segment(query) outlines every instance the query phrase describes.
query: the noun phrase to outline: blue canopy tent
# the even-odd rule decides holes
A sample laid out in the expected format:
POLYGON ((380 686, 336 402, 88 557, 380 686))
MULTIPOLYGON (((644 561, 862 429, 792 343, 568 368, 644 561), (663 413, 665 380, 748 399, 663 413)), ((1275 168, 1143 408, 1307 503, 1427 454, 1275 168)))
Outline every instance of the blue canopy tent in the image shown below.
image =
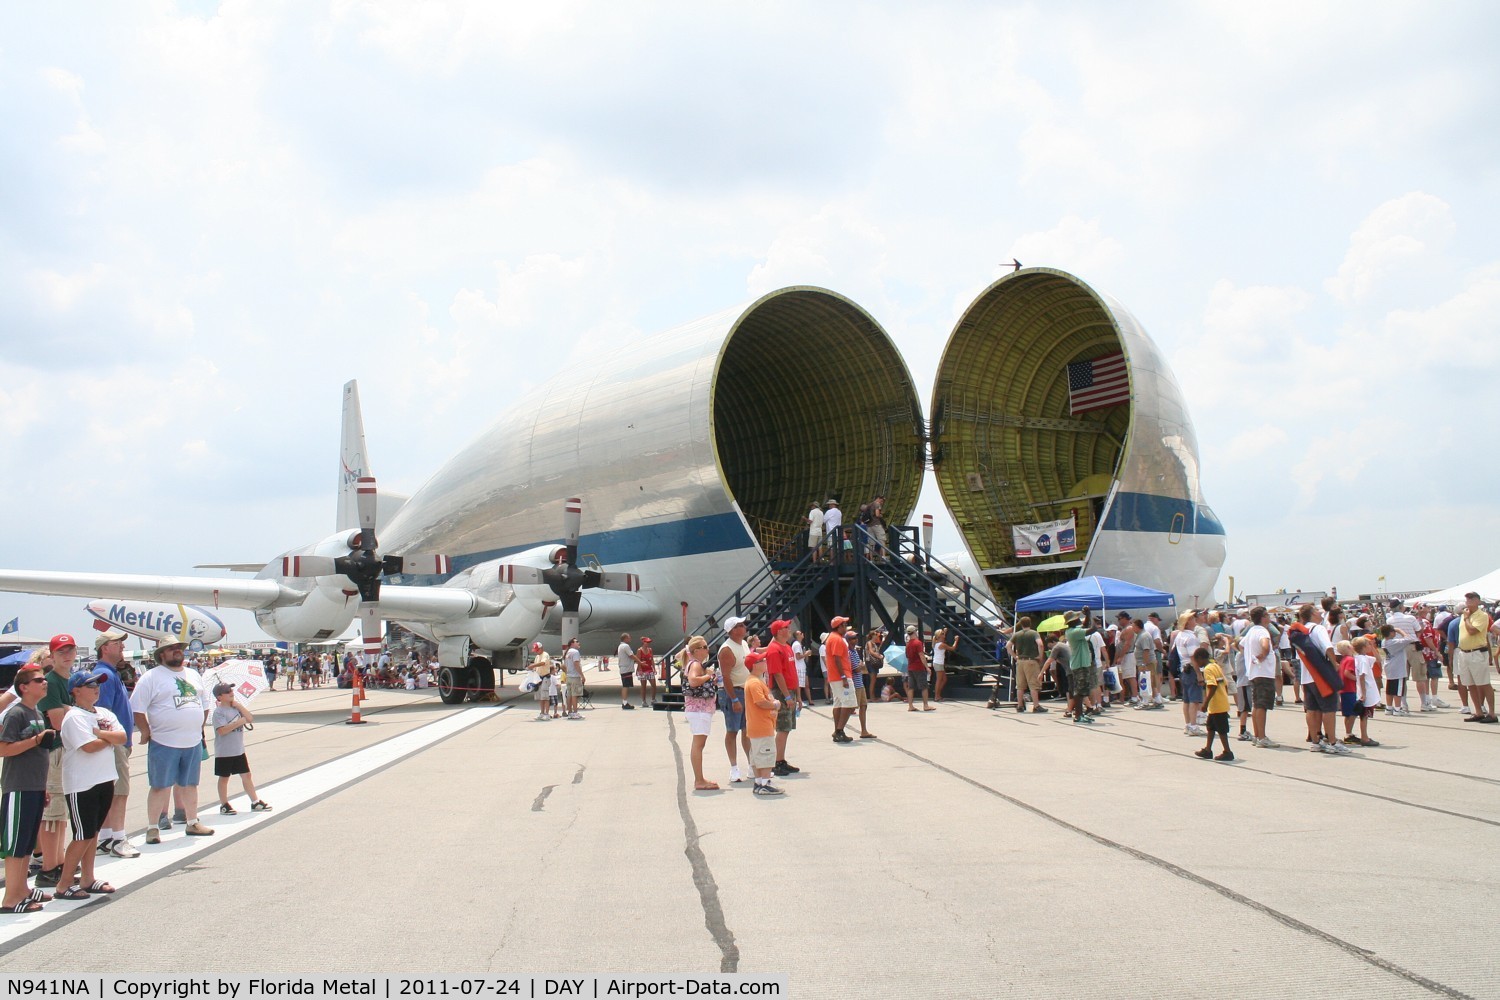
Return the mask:
POLYGON ((21 650, 0 659, 0 666, 24 666, 30 657, 30 650, 21 650))
POLYGON ((1080 610, 1087 607, 1096 612, 1128 610, 1144 608, 1175 607, 1174 594, 1155 590, 1124 581, 1102 576, 1086 576, 1052 587, 1018 600, 1015 607, 1017 613, 1053 610, 1080 610))

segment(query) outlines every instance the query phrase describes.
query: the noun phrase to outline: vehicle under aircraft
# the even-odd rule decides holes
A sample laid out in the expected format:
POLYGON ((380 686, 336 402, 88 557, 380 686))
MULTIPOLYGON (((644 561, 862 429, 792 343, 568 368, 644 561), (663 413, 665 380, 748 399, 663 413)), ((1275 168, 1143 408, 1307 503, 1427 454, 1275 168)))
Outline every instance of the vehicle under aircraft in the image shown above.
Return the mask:
POLYGON ((862 307, 830 290, 794 286, 643 340, 555 377, 527 395, 409 497, 382 496, 369 472, 356 383, 345 385, 335 532, 260 565, 222 564, 198 567, 254 571, 254 579, 0 570, 0 591, 188 603, 250 609, 265 632, 287 641, 325 641, 361 619, 367 649, 378 645, 381 620, 397 621, 438 646, 440 692, 446 701, 494 687, 494 669, 519 669, 538 636, 550 644, 576 633, 586 654, 612 654, 623 631, 670 646, 801 536, 810 504, 836 498, 849 509, 879 494, 891 523, 909 522, 926 468, 931 467, 970 554, 990 589, 1009 595, 1083 572, 1105 573, 1176 593, 1180 605, 1197 603, 1211 591, 1223 559, 1223 531, 1198 492, 1196 441, 1176 383, 1144 330, 1122 307, 1065 272, 1025 267, 992 284, 959 321, 939 368, 931 422, 925 420, 910 373, 890 337, 862 307), (1114 354, 1124 356, 1125 393, 1111 405, 1070 416, 1068 364, 1114 354), (1010 545, 1008 528, 1068 513, 1076 520, 1077 553, 1021 560, 1010 545), (838 377, 801 378, 832 363, 838 377))

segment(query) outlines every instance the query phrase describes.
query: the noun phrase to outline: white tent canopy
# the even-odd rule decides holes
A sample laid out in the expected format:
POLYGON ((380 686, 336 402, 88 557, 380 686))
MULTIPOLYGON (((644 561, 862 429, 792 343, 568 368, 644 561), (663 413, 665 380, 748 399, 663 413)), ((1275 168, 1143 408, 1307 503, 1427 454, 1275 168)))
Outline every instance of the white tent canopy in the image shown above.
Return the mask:
POLYGON ((1457 606, 1463 604, 1467 592, 1477 592, 1484 601, 1489 602, 1500 600, 1500 568, 1470 582, 1450 587, 1424 596, 1416 600, 1427 605, 1442 605, 1457 606))

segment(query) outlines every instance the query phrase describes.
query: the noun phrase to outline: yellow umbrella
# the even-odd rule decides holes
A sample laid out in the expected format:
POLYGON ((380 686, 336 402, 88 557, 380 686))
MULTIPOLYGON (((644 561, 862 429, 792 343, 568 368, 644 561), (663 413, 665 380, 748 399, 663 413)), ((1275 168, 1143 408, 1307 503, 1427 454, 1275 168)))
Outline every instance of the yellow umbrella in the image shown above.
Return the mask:
POLYGON ((1050 617, 1037 626, 1037 632, 1054 632, 1066 630, 1066 624, 1065 617, 1061 614, 1050 617))

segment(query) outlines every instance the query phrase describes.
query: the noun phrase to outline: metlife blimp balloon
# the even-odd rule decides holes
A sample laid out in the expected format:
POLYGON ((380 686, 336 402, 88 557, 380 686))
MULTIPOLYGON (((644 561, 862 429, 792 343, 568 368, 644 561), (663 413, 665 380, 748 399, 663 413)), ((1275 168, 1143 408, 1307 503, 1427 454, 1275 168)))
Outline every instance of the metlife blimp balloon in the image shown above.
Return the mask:
POLYGON ((209 611, 196 606, 140 601, 100 599, 87 604, 86 609, 96 619, 95 628, 101 631, 112 628, 155 642, 170 637, 189 643, 196 641, 206 647, 223 639, 226 631, 222 621, 209 611))

